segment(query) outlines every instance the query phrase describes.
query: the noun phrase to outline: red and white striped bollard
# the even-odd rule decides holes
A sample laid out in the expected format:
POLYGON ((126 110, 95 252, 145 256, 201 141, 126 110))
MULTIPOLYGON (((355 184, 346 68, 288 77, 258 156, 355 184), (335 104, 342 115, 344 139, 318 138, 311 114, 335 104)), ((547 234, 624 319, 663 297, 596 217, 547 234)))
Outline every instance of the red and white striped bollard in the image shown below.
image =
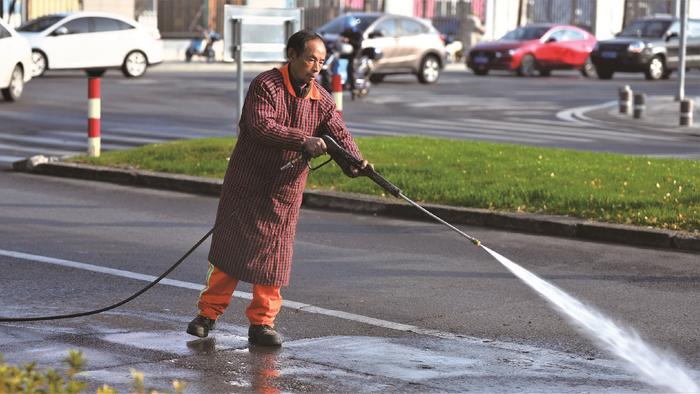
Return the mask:
POLYGON ((343 90, 341 76, 338 74, 334 74, 332 77, 332 94, 336 105, 336 109, 338 113, 342 116, 343 106, 343 90))
POLYGON ((101 105, 100 78, 89 78, 88 83, 88 147, 87 152, 89 157, 99 157, 101 148, 100 126, 101 120, 101 105))

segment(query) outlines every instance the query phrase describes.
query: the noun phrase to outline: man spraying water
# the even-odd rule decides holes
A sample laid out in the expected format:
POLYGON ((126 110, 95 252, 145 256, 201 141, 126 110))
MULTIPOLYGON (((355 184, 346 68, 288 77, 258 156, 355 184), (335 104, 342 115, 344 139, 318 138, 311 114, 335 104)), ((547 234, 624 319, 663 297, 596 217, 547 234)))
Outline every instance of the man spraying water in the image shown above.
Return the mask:
MULTIPOLYGON (((282 304, 280 288, 288 284, 291 269, 293 245, 300 206, 308 172, 307 166, 297 166, 283 172, 279 168, 302 152, 312 157, 322 155, 327 149, 320 135, 331 135, 356 157, 360 157, 360 153, 337 110, 332 97, 317 85, 315 80, 327 55, 322 38, 311 31, 302 30, 289 37, 286 50, 289 61, 283 67, 261 73, 250 84, 239 125, 239 136, 225 176, 216 219, 217 230, 213 233, 206 284, 198 300, 198 316, 187 326, 187 333, 200 337, 206 337, 220 315, 224 312, 239 281, 253 283, 253 300, 245 311, 250 322, 249 340, 257 345, 280 346, 283 340, 274 328, 274 322, 282 304)), ((355 176, 369 164, 365 161, 349 169, 348 175, 355 176)))

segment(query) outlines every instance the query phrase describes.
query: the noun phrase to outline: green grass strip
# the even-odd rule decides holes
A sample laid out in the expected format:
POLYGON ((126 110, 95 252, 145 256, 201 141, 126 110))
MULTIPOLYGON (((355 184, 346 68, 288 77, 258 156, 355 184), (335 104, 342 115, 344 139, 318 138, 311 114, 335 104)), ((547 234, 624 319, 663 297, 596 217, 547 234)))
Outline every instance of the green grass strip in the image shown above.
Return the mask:
MULTIPOLYGON (((650 158, 607 153, 597 153, 558 149, 417 137, 374 137, 356 139, 365 158, 374 164, 379 172, 402 189, 406 195, 417 201, 497 210, 564 215, 607 222, 640 225, 700 233, 700 162, 691 160, 650 158)), ((201 176, 223 178, 231 151, 235 143, 233 138, 191 140, 146 146, 126 151, 108 152, 98 158, 76 157, 72 161, 108 166, 201 176)), ((383 191, 367 178, 353 179, 344 176, 334 163, 310 174, 308 188, 378 195, 384 195, 383 191)))

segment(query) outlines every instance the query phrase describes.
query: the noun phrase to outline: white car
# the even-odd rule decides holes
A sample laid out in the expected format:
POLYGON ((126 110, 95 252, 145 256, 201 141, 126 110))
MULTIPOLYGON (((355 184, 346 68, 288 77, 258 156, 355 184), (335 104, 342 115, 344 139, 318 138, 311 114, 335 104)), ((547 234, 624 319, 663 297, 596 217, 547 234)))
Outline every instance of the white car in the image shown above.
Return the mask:
POLYGON ((149 29, 142 27, 136 22, 115 14, 88 12, 47 15, 28 22, 17 29, 20 34, 29 40, 32 48, 32 58, 34 63, 33 76, 40 76, 47 70, 70 69, 84 69, 90 76, 100 76, 109 68, 120 68, 126 77, 141 77, 146 71, 146 67, 163 62, 163 47, 160 35, 157 29, 149 29))
POLYGON ((25 83, 30 80, 32 76, 31 72, 32 68, 31 49, 27 40, 21 37, 15 30, 0 19, 0 89, 4 98, 9 101, 15 101, 20 98, 23 92, 25 83))

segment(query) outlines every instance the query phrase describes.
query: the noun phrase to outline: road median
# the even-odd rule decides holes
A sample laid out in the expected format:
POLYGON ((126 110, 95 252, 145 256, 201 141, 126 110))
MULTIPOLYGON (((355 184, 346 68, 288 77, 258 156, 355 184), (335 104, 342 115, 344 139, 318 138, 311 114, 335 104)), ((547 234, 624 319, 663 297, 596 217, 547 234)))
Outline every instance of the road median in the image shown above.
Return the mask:
MULTIPOLYGON (((436 204, 421 204, 427 209, 453 224, 480 226, 536 234, 557 236, 640 246, 700 252, 700 237, 684 232, 620 224, 605 223, 565 216, 524 213, 502 212, 486 209, 458 207, 436 204)), ((13 163, 13 170, 27 173, 113 183, 131 186, 153 188, 218 197, 221 191, 222 179, 164 173, 132 169, 125 169, 56 161, 27 159, 13 163)), ((355 193, 308 190, 304 192, 303 206, 307 208, 333 210, 417 220, 429 220, 426 216, 403 201, 355 193)))

